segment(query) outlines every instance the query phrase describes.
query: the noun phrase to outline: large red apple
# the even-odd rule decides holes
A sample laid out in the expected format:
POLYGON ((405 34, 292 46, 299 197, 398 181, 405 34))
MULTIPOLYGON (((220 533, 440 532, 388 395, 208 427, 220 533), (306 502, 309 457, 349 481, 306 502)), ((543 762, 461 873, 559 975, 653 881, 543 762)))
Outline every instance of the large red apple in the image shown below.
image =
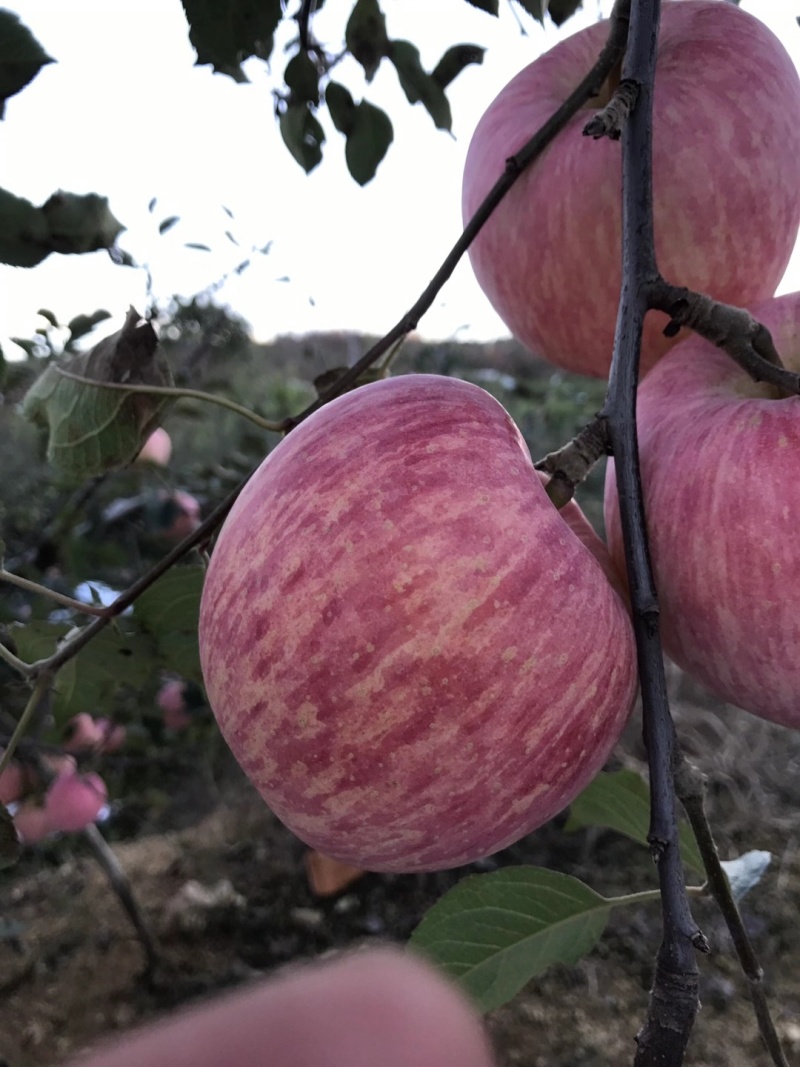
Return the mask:
MULTIPOLYGON (((712 295, 733 305, 748 305, 772 295, 786 268, 800 226, 800 79, 783 45, 762 22, 732 4, 709 0, 688 0, 663 4, 654 101, 654 195, 656 248, 660 269, 668 280, 712 295)), ((469 249, 472 265, 481 287, 512 333, 531 350, 566 370, 602 377, 608 375, 620 288, 621 162, 619 143, 581 136, 586 120, 608 98, 608 92, 576 115, 517 182, 469 249)), ((569 95, 594 62, 609 30, 603 21, 569 37, 519 73, 500 93, 478 123, 466 160, 463 189, 463 218, 470 218, 504 168, 506 159, 517 151, 569 95)), ((641 369, 646 372, 674 342, 662 336, 667 316, 650 311, 645 324, 641 369)))
POLYGON ((413 871, 460 865, 503 848, 561 811, 603 766, 629 715, 636 687, 634 639, 626 608, 598 562, 547 498, 518 429, 498 402, 476 386, 446 378, 414 374, 365 386, 323 407, 276 448, 249 481, 222 529, 209 566, 200 612, 200 653, 209 701, 237 759, 276 814, 305 842, 334 859, 370 870, 413 871))
MULTIPOLYGON (((800 516, 797 475, 800 452, 800 398, 778 399, 772 386, 755 382, 726 355, 700 338, 692 338, 667 355, 643 382, 639 390, 637 414, 643 484, 653 566, 660 599, 662 634, 668 655, 720 697, 762 717, 800 729, 800 554, 797 547, 800 516)), ((800 372, 800 292, 755 305, 752 313, 770 329, 786 365, 800 372)), ((605 513, 610 549, 620 565, 623 555, 614 464, 607 471, 605 513)))

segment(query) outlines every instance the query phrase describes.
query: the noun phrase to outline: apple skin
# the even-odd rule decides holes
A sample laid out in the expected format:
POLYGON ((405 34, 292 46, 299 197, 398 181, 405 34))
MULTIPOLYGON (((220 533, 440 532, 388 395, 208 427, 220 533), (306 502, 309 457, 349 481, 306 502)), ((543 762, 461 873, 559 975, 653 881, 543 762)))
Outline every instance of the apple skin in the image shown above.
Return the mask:
POLYGON ((423 871, 462 865, 499 850, 533 830, 567 806, 604 765, 628 718, 637 687, 634 640, 628 612, 598 562, 550 503, 518 430, 499 402, 474 385, 438 376, 412 375, 364 386, 317 411, 271 453, 247 484, 223 526, 211 559, 201 602, 199 634, 201 661, 209 701, 234 755, 274 812, 303 842, 337 860, 372 871, 423 871))
MULTIPOLYGON (((696 336, 680 345, 660 362, 639 388, 637 412, 642 478, 653 568, 661 606, 661 631, 666 652, 677 664, 722 699, 769 720, 800 730, 800 662, 796 653, 800 637, 800 555, 797 550, 800 504, 795 498, 800 440, 800 398, 777 399, 772 386, 755 382, 724 353, 696 336)), ((800 372, 800 292, 757 304, 751 312, 769 328, 787 368, 800 372)), ((610 460, 606 476, 605 519, 612 556, 622 565, 623 552, 614 464, 610 460)))
MULTIPOLYGON (((789 261, 800 223, 800 78, 782 44, 762 22, 733 5, 711 0, 688 0, 663 4, 654 97, 653 162, 655 243, 659 268, 666 279, 735 305, 748 305, 773 295, 789 261)), ((563 369, 597 377, 608 376, 621 281, 621 144, 582 136, 582 128, 604 99, 579 112, 515 184, 470 247, 469 254, 478 283, 511 332, 529 349, 563 369)), ((608 34, 607 21, 575 33, 523 70, 500 93, 477 125, 466 159, 462 203, 465 222, 472 216, 512 156, 563 102, 593 64, 608 34)), ((667 316, 651 310, 645 321, 641 368, 644 374, 676 340, 663 337, 667 316)))
POLYGON ((164 725, 169 729, 178 731, 186 728, 191 725, 192 719, 185 696, 185 682, 181 679, 173 679, 165 682, 161 687, 156 695, 156 702, 163 715, 164 725))
POLYGON ((77 831, 94 822, 107 802, 107 789, 102 779, 95 773, 79 774, 74 772, 60 773, 50 784, 45 795, 44 810, 51 831, 72 832, 77 831))

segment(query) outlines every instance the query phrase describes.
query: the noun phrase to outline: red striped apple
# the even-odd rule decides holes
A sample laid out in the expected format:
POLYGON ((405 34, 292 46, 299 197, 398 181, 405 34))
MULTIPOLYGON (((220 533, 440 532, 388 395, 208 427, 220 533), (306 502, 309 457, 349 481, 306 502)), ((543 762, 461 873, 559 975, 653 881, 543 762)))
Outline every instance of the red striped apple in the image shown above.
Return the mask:
MULTIPOLYGON (((654 101, 654 183, 655 239, 659 267, 669 281, 708 293, 727 303, 745 306, 773 295, 786 267, 800 226, 800 79, 783 45, 762 22, 732 4, 709 0, 687 0, 663 4, 654 101)), ((512 333, 534 352, 562 368, 600 378, 608 375, 620 287, 621 169, 619 143, 583 137, 581 131, 591 114, 609 98, 608 90, 578 113, 517 182, 470 247, 471 263, 481 287, 512 333)), ((592 66, 608 33, 608 23, 600 22, 568 38, 520 72, 499 94, 477 125, 467 156, 463 184, 463 219, 470 218, 504 168, 505 163, 553 113, 592 66)), ((662 336, 667 316, 650 311, 645 324, 641 369, 646 372, 675 341, 662 336)))
MULTIPOLYGON (((650 373, 639 389, 637 416, 643 484, 653 567, 660 599, 662 635, 668 656, 721 698, 766 719, 800 730, 800 599, 800 555, 797 550, 800 504, 795 495, 800 444, 800 398, 778 399, 772 386, 755 382, 721 351, 696 336, 678 346, 650 373)), ((786 366, 800 372, 800 292, 755 305, 752 313, 770 329, 786 366)), ((623 557, 614 464, 610 461, 606 481, 605 517, 611 551, 620 565, 623 557)))
POLYGON ((274 812, 308 845, 341 862, 375 871, 420 871, 460 865, 502 849, 561 811, 603 766, 629 716, 636 688, 634 639, 626 607, 594 556, 550 502, 515 424, 496 400, 474 385, 438 376, 413 375, 367 385, 321 408, 276 448, 249 481, 221 530, 208 571, 200 611, 200 653, 209 701, 232 751, 274 812))

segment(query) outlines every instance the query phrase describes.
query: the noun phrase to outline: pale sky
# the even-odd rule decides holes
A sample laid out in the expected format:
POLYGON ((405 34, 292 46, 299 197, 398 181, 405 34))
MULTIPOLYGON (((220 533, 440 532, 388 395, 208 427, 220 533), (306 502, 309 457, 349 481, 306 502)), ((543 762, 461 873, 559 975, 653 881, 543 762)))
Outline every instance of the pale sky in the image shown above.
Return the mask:
MULTIPOLYGON (((390 37, 413 40, 429 70, 454 40, 486 46, 485 64, 466 69, 448 90, 453 112, 453 137, 436 129, 421 105, 409 106, 387 61, 369 87, 355 61, 343 62, 335 75, 354 92, 387 109, 395 127, 395 140, 371 184, 360 189, 345 172, 344 141, 322 112, 327 138, 322 164, 308 177, 291 158, 278 133, 271 92, 285 61, 278 45, 272 74, 257 60, 246 65, 251 85, 239 85, 205 67, 195 67, 180 0, 5 0, 58 62, 45 67, 33 83, 8 102, 0 131, 0 184, 40 205, 57 189, 107 194, 113 214, 127 227, 118 244, 152 268, 155 294, 163 300, 175 292, 191 297, 240 261, 250 246, 272 243, 270 252, 226 285, 218 297, 250 322, 255 337, 263 341, 277 334, 339 329, 381 334, 388 330, 420 294, 460 232, 460 177, 471 132, 486 105, 514 73, 559 39, 595 19, 610 4, 592 0, 561 30, 543 29, 510 0, 502 3, 498 20, 460 0, 382 0, 390 37), (182 221, 163 237, 157 234, 158 221, 179 214, 182 221), (187 240, 211 245, 212 254, 182 249, 187 240), (230 229, 242 247, 236 248, 224 235, 230 229), (159 200, 153 216, 146 209, 152 196, 159 200)), ((81 256, 51 256, 32 271, 0 266, 0 344, 11 357, 10 335, 30 336, 43 322, 35 313, 42 306, 63 320, 104 307, 113 314, 104 332, 119 329, 129 304, 145 309, 145 273, 113 266, 105 252, 81 256)), ((466 259, 419 326, 421 335, 433 338, 489 339, 508 335, 476 285, 466 259)), ((778 34, 800 67, 800 0, 760 0, 740 5, 758 15, 778 34)), ((317 37, 337 49, 348 4, 330 0, 315 22, 317 37)), ((780 291, 800 289, 800 251, 798 247, 780 291)))

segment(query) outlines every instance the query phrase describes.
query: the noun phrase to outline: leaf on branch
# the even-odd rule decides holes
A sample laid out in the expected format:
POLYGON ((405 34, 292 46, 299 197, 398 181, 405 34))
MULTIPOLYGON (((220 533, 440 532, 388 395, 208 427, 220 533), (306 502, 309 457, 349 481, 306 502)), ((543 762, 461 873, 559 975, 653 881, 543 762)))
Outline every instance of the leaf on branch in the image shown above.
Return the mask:
POLYGON ((154 639, 158 654, 165 668, 179 673, 182 677, 202 683, 197 635, 198 631, 200 602, 204 577, 203 567, 198 566, 183 566, 172 568, 139 597, 134 606, 134 620, 154 639))
POLYGON ((383 57, 388 53, 389 41, 386 30, 385 17, 379 6, 378 0, 356 0, 345 29, 345 43, 348 50, 363 67, 367 81, 371 83, 383 57))
POLYGON ((241 67, 242 63, 253 55, 266 61, 273 51, 274 34, 283 16, 282 0, 226 0, 225 4, 214 0, 181 0, 190 28, 189 38, 197 54, 197 65, 211 64, 216 73, 226 74, 239 83, 248 81, 241 67))
POLYGON ((494 16, 498 16, 499 12, 499 0, 466 0, 469 4, 494 16))
POLYGON ((42 207, 35 207, 31 202, 4 189, 0 189, 0 262, 19 267, 34 267, 54 251, 63 254, 79 254, 111 247, 124 228, 109 210, 107 199, 94 194, 83 196, 62 192, 55 193, 42 207))
POLYGON ((487 1011, 506 1003, 529 981, 555 963, 573 964, 593 948, 606 926, 612 904, 576 878, 541 868, 523 866, 465 878, 430 909, 411 937, 411 944, 433 960, 487 1011))
POLYGON ((438 128, 450 131, 452 118, 450 108, 442 86, 422 68, 418 49, 411 42, 403 40, 390 41, 388 56, 396 69, 400 83, 410 104, 422 102, 438 128))
POLYGON ((332 120, 336 129, 347 136, 351 133, 355 121, 356 111, 356 105, 351 94, 344 85, 334 81, 329 81, 325 91, 325 99, 332 120))
POLYGON ((284 76, 286 84, 296 101, 306 102, 316 106, 319 102, 319 71, 314 61, 308 53, 300 50, 288 62, 284 76))
POLYGON ((6 9, 0 9, 0 119, 4 118, 5 104, 8 99, 19 92, 34 79, 43 66, 55 62, 44 50, 28 28, 21 23, 17 15, 6 9))
MULTIPOLYGON (((579 796, 573 801, 565 828, 568 832, 585 827, 600 826, 614 830, 644 845, 649 847, 647 838, 650 819, 650 805, 648 784, 637 774, 627 769, 616 772, 601 772, 579 796)), ((692 830, 686 822, 682 820, 680 828, 681 853, 684 863, 697 872, 704 873, 704 867, 692 830)))
POLYGON ((325 140, 324 130, 307 103, 289 103, 280 116, 279 127, 283 140, 293 157, 307 173, 314 169, 322 160, 322 145, 325 140))
POLYGON ((174 216, 174 215, 164 219, 158 226, 159 235, 165 234, 177 224, 179 220, 179 216, 174 216))
POLYGON ((90 350, 49 366, 29 390, 23 401, 23 413, 32 421, 49 429, 47 456, 51 463, 71 480, 78 482, 131 462, 154 427, 167 401, 164 397, 133 394, 122 390, 101 388, 69 378, 59 372, 59 366, 69 372, 95 381, 130 385, 171 386, 173 382, 168 366, 158 350, 158 343, 154 328, 131 307, 122 330, 102 340, 90 350))
POLYGON ((352 129, 347 137, 345 149, 346 164, 351 175, 358 184, 363 186, 373 178, 393 139, 393 128, 389 116, 381 109, 363 99, 356 107, 352 129))
POLYGON ((467 66, 474 64, 482 65, 485 52, 485 49, 473 44, 460 44, 451 47, 446 51, 431 74, 432 79, 444 90, 467 66))

